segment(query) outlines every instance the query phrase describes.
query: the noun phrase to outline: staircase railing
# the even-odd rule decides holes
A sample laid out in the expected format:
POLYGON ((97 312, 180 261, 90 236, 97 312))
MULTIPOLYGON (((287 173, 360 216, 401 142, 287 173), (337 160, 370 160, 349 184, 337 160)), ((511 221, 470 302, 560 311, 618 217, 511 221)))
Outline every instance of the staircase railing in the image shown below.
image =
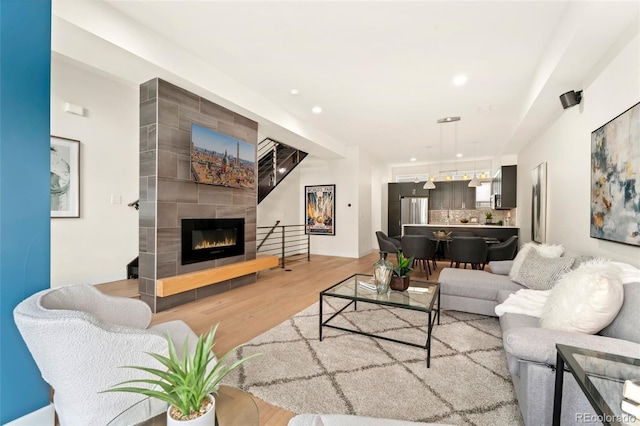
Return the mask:
POLYGON ((310 261, 310 235, 305 234, 305 227, 303 224, 299 225, 278 225, 279 221, 273 226, 269 226, 257 227, 257 241, 260 241, 258 245, 257 252, 261 254, 277 255, 280 259, 280 264, 281 268, 285 268, 286 264, 297 261, 305 260, 310 261))
MULTIPOLYGON (((276 227, 279 225, 280 221, 281 220, 277 220, 274 226, 271 227, 271 228, 266 234, 262 240, 258 245, 257 248, 257 252, 259 252, 261 248, 267 240, 273 233, 276 227)), ((262 228, 269 228, 267 227, 259 227, 262 228)))
POLYGON ((272 139, 266 138, 258 144, 258 204, 307 156, 307 153, 272 139))

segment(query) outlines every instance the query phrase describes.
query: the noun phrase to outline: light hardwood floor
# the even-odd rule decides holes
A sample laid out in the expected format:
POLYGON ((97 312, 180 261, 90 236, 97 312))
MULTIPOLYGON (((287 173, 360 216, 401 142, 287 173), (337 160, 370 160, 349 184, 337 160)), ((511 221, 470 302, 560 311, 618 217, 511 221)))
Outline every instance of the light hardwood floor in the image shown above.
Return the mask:
MULTIPOLYGON (((380 256, 375 252, 359 259, 312 255, 310 261, 298 261, 286 266, 290 271, 279 268, 260 273, 257 282, 217 295, 198 301, 190 303, 153 315, 152 323, 156 323, 179 319, 185 321, 197 334, 206 332, 217 323, 220 323, 216 338, 216 354, 221 355, 237 345, 244 343, 279 324, 305 308, 318 301, 320 291, 355 273, 372 274, 372 265, 380 256)), ((255 398, 260 414, 260 425, 265 426, 285 426, 294 414, 255 398)), ((137 292, 137 280, 125 280, 98 286, 105 293, 123 296, 135 296, 137 292)), ((448 266, 449 261, 441 261, 438 266, 438 270, 428 278, 436 281, 441 267, 448 266)), ((420 272, 415 270, 414 275, 420 272)))

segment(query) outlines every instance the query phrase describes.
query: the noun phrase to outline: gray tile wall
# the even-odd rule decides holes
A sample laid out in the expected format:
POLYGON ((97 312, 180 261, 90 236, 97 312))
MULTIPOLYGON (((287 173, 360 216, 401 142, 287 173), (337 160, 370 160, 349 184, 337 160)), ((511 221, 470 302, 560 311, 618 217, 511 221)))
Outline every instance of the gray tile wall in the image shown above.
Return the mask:
POLYGON ((229 188, 190 182, 190 155, 191 124, 198 124, 257 146, 257 123, 165 81, 160 79, 154 79, 141 85, 140 90, 140 288, 141 299, 147 302, 156 312, 228 290, 255 281, 255 275, 240 278, 167 297, 156 299, 154 308, 155 279, 163 278, 256 258, 256 223, 257 185, 252 189, 229 188), (245 255, 187 265, 181 265, 181 219, 186 218, 225 218, 242 216, 245 220, 245 255))

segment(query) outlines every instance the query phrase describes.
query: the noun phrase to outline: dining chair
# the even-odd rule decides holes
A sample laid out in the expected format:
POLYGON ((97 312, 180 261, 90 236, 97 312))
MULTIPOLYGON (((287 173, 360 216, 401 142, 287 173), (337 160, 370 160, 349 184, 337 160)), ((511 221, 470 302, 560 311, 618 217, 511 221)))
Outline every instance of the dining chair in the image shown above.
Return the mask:
POLYGON ((400 241, 394 238, 388 237, 384 232, 380 231, 376 231, 376 235, 378 242, 380 250, 381 251, 396 255, 397 258, 397 252, 402 249, 400 241))
POLYGON ((457 269, 462 262, 465 269, 468 262, 470 264, 472 269, 483 269, 487 261, 488 249, 486 241, 481 237, 453 237, 449 247, 451 259, 450 268, 455 262, 455 266, 457 269))
POLYGON ((514 235, 505 241, 497 244, 491 244, 488 248, 488 252, 487 261, 513 260, 516 254, 518 246, 518 236, 514 235))
POLYGON ((427 236, 421 235, 404 235, 401 240, 402 252, 405 257, 414 257, 414 261, 419 263, 421 271, 423 270, 427 279, 431 271, 429 260, 434 260, 436 252, 436 243, 427 236))

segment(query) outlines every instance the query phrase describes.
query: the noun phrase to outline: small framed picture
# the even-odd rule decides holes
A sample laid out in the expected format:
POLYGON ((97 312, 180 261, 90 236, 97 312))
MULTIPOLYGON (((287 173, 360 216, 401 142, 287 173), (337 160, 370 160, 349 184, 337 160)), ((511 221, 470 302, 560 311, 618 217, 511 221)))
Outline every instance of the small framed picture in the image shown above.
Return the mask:
POLYGON ((478 222, 478 218, 476 217, 472 217, 469 219, 469 223, 472 223, 477 224, 478 222))
POLYGON ((50 205, 52 218, 80 218, 80 141, 55 136, 51 136, 50 143, 50 205))

